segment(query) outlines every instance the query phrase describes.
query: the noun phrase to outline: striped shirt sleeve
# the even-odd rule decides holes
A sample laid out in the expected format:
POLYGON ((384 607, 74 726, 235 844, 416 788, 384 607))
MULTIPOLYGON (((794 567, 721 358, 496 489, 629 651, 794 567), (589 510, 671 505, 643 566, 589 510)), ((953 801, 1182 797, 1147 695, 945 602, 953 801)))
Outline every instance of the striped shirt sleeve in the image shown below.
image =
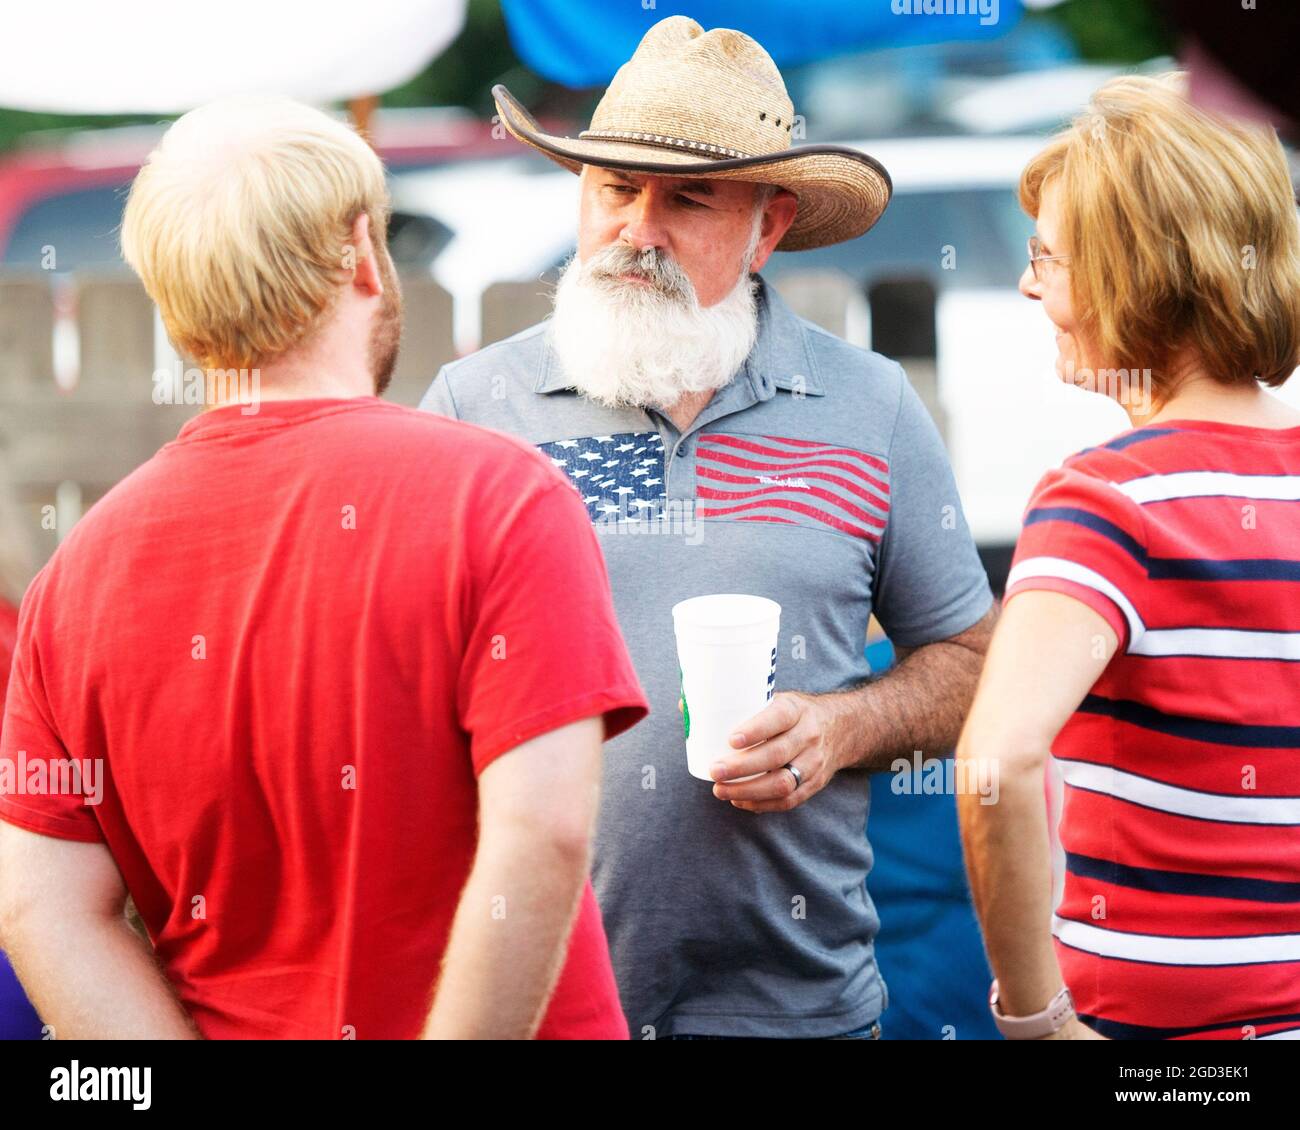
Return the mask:
POLYGON ((1052 470, 1039 481, 1027 508, 1006 588, 1005 602, 1024 591, 1041 590, 1060 592, 1088 605, 1107 620, 1115 631, 1123 651, 1144 631, 1140 610, 1147 573, 1147 551, 1144 525, 1139 507, 1108 481, 1072 465, 1052 470))

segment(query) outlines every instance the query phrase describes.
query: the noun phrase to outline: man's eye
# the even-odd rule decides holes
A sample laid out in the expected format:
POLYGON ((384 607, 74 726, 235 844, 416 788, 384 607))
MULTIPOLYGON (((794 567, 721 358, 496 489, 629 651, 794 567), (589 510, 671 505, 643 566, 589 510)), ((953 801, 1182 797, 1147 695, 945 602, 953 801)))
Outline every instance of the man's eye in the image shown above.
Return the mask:
POLYGON ((629 185, 614 183, 606 184, 607 188, 613 189, 616 194, 627 194, 635 191, 634 187, 629 185))
POLYGON ((685 195, 679 195, 678 199, 682 203, 689 206, 699 208, 708 206, 703 203, 703 202, 687 196, 685 195))

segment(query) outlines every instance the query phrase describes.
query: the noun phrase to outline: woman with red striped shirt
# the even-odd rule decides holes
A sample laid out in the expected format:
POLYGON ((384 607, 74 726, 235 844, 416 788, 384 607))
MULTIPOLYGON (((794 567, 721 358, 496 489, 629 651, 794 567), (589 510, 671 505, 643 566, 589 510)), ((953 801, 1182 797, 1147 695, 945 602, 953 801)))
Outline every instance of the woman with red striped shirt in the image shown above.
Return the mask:
POLYGON ((1180 76, 1117 79, 1100 89, 1086 113, 1025 168, 1019 194, 1037 228, 1020 291, 1038 302, 1056 330, 1058 376, 1118 400, 1134 426, 1106 444, 1078 453, 1042 479, 1030 500, 1008 582, 1005 608, 959 748, 959 781, 978 771, 997 772, 998 802, 958 798, 967 865, 995 979, 990 1007, 1009 1038, 1300 1038, 1300 415, 1264 387, 1282 385, 1300 360, 1300 229, 1285 157, 1273 131, 1215 118, 1186 102, 1180 76), (1050 751, 1066 783, 1059 835, 1065 858, 1064 894, 1054 912, 1042 775, 1050 751))

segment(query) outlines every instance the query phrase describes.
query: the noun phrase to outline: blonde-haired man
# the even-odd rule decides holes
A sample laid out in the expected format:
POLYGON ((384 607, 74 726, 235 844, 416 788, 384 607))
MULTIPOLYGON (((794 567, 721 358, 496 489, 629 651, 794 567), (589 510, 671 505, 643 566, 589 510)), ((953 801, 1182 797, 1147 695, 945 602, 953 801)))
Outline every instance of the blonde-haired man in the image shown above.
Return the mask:
POLYGON ((245 98, 217 101, 186 114, 172 126, 134 183, 122 228, 122 252, 163 311, 170 336, 180 352, 209 370, 248 369, 275 358, 296 363, 292 372, 279 372, 268 397, 296 395, 295 387, 311 385, 315 394, 352 393, 352 385, 321 384, 343 339, 369 341, 367 392, 383 393, 395 368, 401 320, 401 295, 386 248, 385 235, 389 205, 382 164, 360 135, 327 115, 286 100, 245 98), (365 303, 340 302, 341 286, 356 270, 365 280, 364 296, 377 300, 372 311, 365 303), (307 378, 302 363, 325 370, 307 378), (325 314, 337 304, 336 316, 327 328, 325 314))
POLYGON ((0 818, 0 937, 42 1017, 61 1037, 627 1037, 599 914, 587 876, 602 740, 641 719, 646 706, 615 623, 606 576, 581 500, 542 454, 512 439, 377 400, 395 360, 401 305, 384 238, 388 203, 379 159, 353 132, 320 112, 285 101, 244 100, 207 105, 176 122, 137 179, 126 209, 122 243, 179 349, 213 371, 254 367, 258 402, 230 402, 224 381, 210 382, 214 404, 85 516, 31 586, 23 606, 0 755, 0 818), (157 952, 128 929, 121 910, 130 891, 157 952), (67 787, 29 789, 33 765, 67 787))

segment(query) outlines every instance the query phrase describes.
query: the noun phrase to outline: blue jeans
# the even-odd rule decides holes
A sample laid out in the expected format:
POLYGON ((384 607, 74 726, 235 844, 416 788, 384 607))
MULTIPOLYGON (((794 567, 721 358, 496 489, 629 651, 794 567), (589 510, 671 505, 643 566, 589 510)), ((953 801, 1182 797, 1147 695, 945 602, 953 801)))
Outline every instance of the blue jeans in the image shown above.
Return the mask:
MULTIPOLYGON (((849 1039, 872 1040, 879 1040, 881 1035, 881 1027, 878 1019, 854 1030, 843 1034, 825 1038, 839 1040, 849 1039)), ((711 1035, 680 1034, 661 1037, 666 1040, 715 1040, 746 1039, 746 1037, 711 1035)))

